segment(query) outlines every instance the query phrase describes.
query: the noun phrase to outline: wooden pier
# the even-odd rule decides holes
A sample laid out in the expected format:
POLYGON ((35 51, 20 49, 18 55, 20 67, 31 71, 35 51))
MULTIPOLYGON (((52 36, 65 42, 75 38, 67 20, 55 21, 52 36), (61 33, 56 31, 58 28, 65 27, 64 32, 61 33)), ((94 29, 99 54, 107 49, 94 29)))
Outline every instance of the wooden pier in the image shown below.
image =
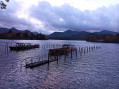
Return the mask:
POLYGON ((48 63, 49 65, 49 63, 54 61, 58 61, 60 56, 64 56, 66 59, 66 55, 70 52, 71 52, 71 59, 72 57, 72 52, 76 51, 75 52, 77 57, 77 49, 74 50, 74 48, 70 50, 66 48, 58 48, 56 49, 49 49, 48 56, 48 58, 49 59, 35 62, 33 62, 33 59, 31 59, 29 64, 26 63, 25 67, 28 68, 33 68, 41 65, 46 64, 48 63))
MULTIPOLYGON (((67 53, 63 54, 62 55, 60 51, 60 53, 57 52, 53 54, 50 54, 50 52, 48 52, 48 58, 45 60, 41 60, 43 61, 39 60, 37 62, 33 62, 33 60, 34 59, 30 60, 30 62, 28 65, 26 61, 25 67, 28 68, 32 68, 40 66, 45 64, 49 64, 51 62, 58 61, 60 56, 64 56, 64 54, 66 58, 67 53)), ((72 52, 71 51, 71 53, 72 53, 72 52)))
POLYGON ((26 64, 25 68, 26 67, 27 68, 32 68, 37 67, 42 65, 47 64, 51 62, 56 61, 58 59, 54 59, 50 60, 44 60, 32 63, 26 64))
MULTIPOLYGON (((36 58, 33 58, 29 60, 30 62, 31 63, 27 63, 26 61, 25 66, 25 68, 34 68, 45 64, 49 64, 51 62, 57 61, 58 63, 58 59, 59 60, 61 56, 65 56, 64 57, 66 61, 66 56, 68 55, 72 55, 70 57, 72 60, 73 56, 76 56, 77 57, 79 51, 80 55, 85 54, 87 53, 85 52, 95 51, 93 50, 101 48, 98 46, 90 46, 88 47, 79 47, 79 48, 78 52, 76 48, 76 50, 72 50, 69 52, 64 51, 64 53, 61 53, 61 51, 57 51, 56 49, 48 49, 50 50, 54 50, 54 52, 52 55, 49 50, 48 55, 46 59, 44 60, 39 60, 39 57, 37 57, 38 60, 34 62, 32 61, 36 58)), ((27 61, 28 61, 28 60, 24 60, 27 61)), ((28 57, 27 59, 29 59, 28 57)))

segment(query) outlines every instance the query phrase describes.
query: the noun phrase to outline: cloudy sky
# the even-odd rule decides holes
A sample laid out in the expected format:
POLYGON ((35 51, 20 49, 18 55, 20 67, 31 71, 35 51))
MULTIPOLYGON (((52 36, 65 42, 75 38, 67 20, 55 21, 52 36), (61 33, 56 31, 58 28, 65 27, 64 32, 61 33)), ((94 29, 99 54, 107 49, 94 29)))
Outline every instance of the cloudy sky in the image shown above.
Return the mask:
POLYGON ((119 0, 10 0, 10 2, 8 3, 3 0, 0 0, 0 1, 4 1, 7 5, 7 9, 6 10, 0 9, 0 27, 6 27, 8 28, 15 27, 21 30, 25 30, 27 29, 31 31, 35 31, 40 32, 47 34, 51 33, 55 31, 64 31, 68 29, 74 30, 77 31, 93 31, 107 30, 118 31, 119 33, 119 0))

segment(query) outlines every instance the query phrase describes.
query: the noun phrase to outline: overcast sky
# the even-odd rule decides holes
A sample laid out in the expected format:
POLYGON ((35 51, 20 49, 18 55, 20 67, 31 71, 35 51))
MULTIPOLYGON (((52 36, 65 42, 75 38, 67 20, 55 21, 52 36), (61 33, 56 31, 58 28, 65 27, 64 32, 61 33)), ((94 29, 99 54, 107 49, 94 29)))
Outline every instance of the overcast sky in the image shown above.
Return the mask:
POLYGON ((68 29, 74 30, 77 31, 94 31, 107 30, 118 31, 119 33, 119 0, 10 0, 10 2, 8 3, 3 0, 7 5, 7 9, 6 10, 0 9, 0 27, 6 27, 8 28, 15 27, 21 30, 27 30, 41 32, 47 34, 51 33, 55 31, 64 31, 68 29))

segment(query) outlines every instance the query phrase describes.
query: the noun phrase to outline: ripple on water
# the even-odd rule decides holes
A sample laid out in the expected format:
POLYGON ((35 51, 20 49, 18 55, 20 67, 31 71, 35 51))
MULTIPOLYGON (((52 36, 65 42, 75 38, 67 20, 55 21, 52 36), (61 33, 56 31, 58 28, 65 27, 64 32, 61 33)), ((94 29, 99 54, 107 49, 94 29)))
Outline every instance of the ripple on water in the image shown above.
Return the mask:
POLYGON ((47 64, 33 69, 25 69, 23 64, 21 68, 21 61, 26 58, 29 57, 39 56, 42 60, 46 59, 47 55, 47 49, 44 50, 44 48, 34 49, 23 51, 16 52, 12 51, 9 51, 6 55, 4 51, 4 47, 0 45, 0 49, 2 49, 3 51, 0 50, 0 89, 49 89, 118 89, 119 87, 119 60, 118 54, 119 52, 119 45, 117 44, 96 43, 87 42, 83 41, 59 41, 60 40, 37 41, 38 40, 33 41, 27 40, 29 41, 23 41, 16 41, 18 42, 38 43, 42 45, 53 44, 59 43, 60 42, 60 44, 69 43, 75 44, 78 49, 79 45, 80 47, 99 46, 102 48, 100 49, 88 50, 82 53, 78 52, 78 54, 77 59, 75 55, 71 60, 71 58, 70 54, 66 59, 66 61, 64 56, 62 56, 58 62, 53 62, 48 65, 47 64))

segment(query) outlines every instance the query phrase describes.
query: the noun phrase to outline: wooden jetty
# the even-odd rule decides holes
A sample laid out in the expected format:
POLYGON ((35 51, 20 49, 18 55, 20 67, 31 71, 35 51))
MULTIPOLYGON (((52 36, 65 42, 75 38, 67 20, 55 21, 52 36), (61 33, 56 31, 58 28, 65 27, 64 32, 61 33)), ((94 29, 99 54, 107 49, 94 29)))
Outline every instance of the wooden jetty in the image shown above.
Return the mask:
MULTIPOLYGON (((49 49, 48 53, 48 57, 47 55, 46 58, 44 60, 40 60, 40 57, 35 57, 37 58, 34 57, 26 58, 25 63, 25 68, 34 68, 45 64, 49 64, 50 62, 57 61, 58 63, 58 59, 59 60, 61 56, 64 56, 65 60, 68 53, 68 56, 70 53, 71 57, 71 60, 74 55, 75 52, 76 56, 77 59, 77 48, 74 47, 76 46, 69 44, 64 44, 64 46, 63 44, 61 48, 59 48, 49 49), (38 60, 35 60, 36 59, 38 60)), ((94 51, 96 49, 101 48, 97 46, 90 46, 88 47, 79 47, 79 51, 78 51, 81 57, 82 55, 83 53, 84 55, 89 52, 94 51)))
MULTIPOLYGON (((48 60, 42 60, 42 61, 33 62, 33 61, 30 63, 25 65, 26 68, 33 68, 44 64, 46 64, 54 61, 58 61, 59 56, 61 56, 61 55, 66 55, 67 53, 71 52, 71 58, 72 58, 72 51, 76 51, 76 53, 77 53, 77 50, 74 45, 71 45, 71 44, 65 44, 65 45, 62 45, 62 48, 56 48, 56 49, 49 49, 49 52, 48 52, 48 60)), ((77 55, 77 54, 76 55, 77 55)))
POLYGON ((44 60, 32 63, 28 64, 27 63, 25 67, 28 68, 32 68, 36 67, 49 63, 57 60, 58 59, 54 59, 50 60, 44 60))

